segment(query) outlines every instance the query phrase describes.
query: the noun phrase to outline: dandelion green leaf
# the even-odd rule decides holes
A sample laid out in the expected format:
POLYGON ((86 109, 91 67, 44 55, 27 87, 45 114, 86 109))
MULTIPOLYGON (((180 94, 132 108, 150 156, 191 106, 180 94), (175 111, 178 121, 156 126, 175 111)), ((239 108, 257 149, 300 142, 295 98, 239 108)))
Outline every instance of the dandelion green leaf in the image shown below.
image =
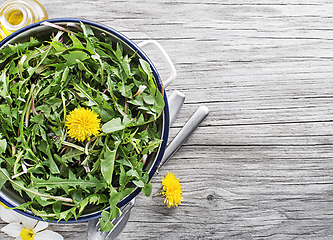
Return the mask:
POLYGON ((1 139, 0 142, 0 154, 6 151, 7 145, 7 140, 5 139, 1 139))
POLYGON ((83 31, 85 37, 89 39, 89 38, 94 36, 94 34, 91 28, 85 24, 84 25, 81 21, 80 24, 80 25, 83 31))
POLYGON ((145 186, 144 182, 141 180, 133 180, 133 182, 137 187, 142 188, 145 186))
POLYGON ((103 176, 107 183, 107 184, 111 185, 112 183, 112 179, 113 175, 115 158, 117 150, 118 149, 115 149, 111 151, 108 146, 106 146, 104 154, 104 158, 101 159, 101 172, 103 176))
MULTIPOLYGON (((4 169, 0 169, 0 190, 4 184, 5 184, 8 179, 6 175, 6 171, 8 176, 8 172, 4 169)), ((1 159, 0 162, 1 164, 1 159)))
POLYGON ((81 61, 81 62, 89 58, 88 54, 82 51, 72 51, 68 54, 66 54, 62 56, 66 59, 66 63, 65 66, 70 66, 77 63, 77 61, 81 61))
POLYGON ((115 118, 111 120, 106 123, 102 126, 102 131, 106 133, 110 133, 115 132, 121 130, 123 130, 125 127, 126 126, 122 124, 121 118, 115 118))
POLYGON ((150 183, 146 184, 142 189, 142 193, 146 196, 150 196, 152 192, 152 184, 150 183))
POLYGON ((1 75, 0 76, 0 96, 4 98, 8 98, 11 99, 10 95, 8 93, 8 81, 6 77, 6 70, 3 70, 1 75))
POLYGON ((113 225, 110 221, 109 213, 105 211, 103 211, 101 215, 101 218, 99 219, 100 223, 100 227, 101 231, 103 231, 107 232, 112 230, 114 226, 113 225))
POLYGON ((72 33, 73 34, 69 34, 69 36, 73 43, 73 47, 76 48, 81 49, 85 49, 83 45, 79 39, 72 33))

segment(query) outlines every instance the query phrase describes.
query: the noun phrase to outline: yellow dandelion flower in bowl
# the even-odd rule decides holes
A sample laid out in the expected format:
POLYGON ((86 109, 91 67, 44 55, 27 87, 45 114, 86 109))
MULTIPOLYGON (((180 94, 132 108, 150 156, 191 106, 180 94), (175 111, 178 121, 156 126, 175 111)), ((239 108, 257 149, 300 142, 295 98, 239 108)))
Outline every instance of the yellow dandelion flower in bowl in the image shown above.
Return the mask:
POLYGON ((66 125, 68 129, 68 134, 70 137, 82 142, 86 139, 88 139, 89 140, 91 135, 97 136, 98 135, 100 130, 101 130, 100 125, 100 119, 98 118, 98 114, 94 113, 92 110, 83 108, 76 108, 72 111, 71 111, 69 115, 67 115, 66 120, 66 125))
POLYGON ((165 177, 162 178, 162 186, 163 184, 162 194, 166 196, 164 203, 166 201, 169 208, 172 206, 178 206, 178 204, 180 204, 183 198, 181 196, 182 192, 181 187, 181 185, 178 178, 177 179, 173 173, 167 173, 165 177))

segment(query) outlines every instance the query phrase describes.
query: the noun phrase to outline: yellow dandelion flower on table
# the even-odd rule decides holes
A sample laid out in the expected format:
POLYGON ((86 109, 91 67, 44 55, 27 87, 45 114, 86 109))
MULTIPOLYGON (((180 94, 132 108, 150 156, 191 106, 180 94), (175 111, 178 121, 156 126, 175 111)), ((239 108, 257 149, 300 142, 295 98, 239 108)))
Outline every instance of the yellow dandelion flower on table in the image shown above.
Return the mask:
POLYGON ((100 130, 101 130, 100 125, 100 119, 98 118, 98 114, 94 113, 92 110, 83 108, 77 108, 70 112, 70 113, 66 118, 66 125, 68 129, 68 135, 72 138, 73 138, 79 141, 83 141, 87 138, 89 140, 91 135, 95 135, 96 136, 98 135, 100 130))
POLYGON ((178 206, 178 204, 180 204, 183 198, 181 196, 182 192, 181 187, 181 185, 178 178, 177 179, 173 173, 167 173, 165 177, 162 177, 162 186, 163 184, 162 194, 166 196, 164 203, 166 201, 169 208, 172 206, 178 206))

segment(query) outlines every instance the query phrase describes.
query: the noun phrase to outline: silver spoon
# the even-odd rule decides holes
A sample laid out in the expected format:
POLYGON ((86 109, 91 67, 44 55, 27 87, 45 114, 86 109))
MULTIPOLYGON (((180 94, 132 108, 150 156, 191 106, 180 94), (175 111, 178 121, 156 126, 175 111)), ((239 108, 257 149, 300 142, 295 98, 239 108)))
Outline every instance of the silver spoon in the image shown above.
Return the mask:
MULTIPOLYGON (((208 108, 202 105, 191 117, 184 126, 179 132, 168 146, 165 152, 158 169, 164 165, 179 148, 187 139, 191 134, 200 124, 207 116, 209 112, 208 108)), ((126 225, 135 202, 135 199, 134 199, 122 208, 122 215, 112 220, 114 227, 110 232, 103 232, 105 233, 99 231, 99 219, 89 221, 88 228, 88 240, 109 240, 114 239, 121 233, 123 229, 126 225)))

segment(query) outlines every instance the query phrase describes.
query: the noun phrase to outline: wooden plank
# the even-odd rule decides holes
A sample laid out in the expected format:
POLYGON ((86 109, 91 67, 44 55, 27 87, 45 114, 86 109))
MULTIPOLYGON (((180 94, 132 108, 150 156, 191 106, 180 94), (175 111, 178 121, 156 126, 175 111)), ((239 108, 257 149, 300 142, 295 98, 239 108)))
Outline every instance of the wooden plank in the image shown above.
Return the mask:
MULTIPOLYGON (((74 0, 39 0, 48 9, 49 17, 77 17, 99 22, 119 30, 137 43, 147 39, 157 39, 170 55, 178 72, 176 81, 167 89, 169 94, 174 90, 179 90, 186 95, 185 104, 178 118, 170 130, 170 140, 174 137, 187 120, 200 105, 206 105, 211 111, 209 116, 193 134, 183 146, 152 180, 154 193, 161 187, 161 178, 168 172, 173 172, 181 179, 184 202, 177 208, 167 209, 162 197, 144 197, 141 193, 137 198, 130 220, 118 239, 309 239, 321 240, 333 238, 332 182, 332 147, 333 139, 332 100, 333 96, 332 65, 333 22, 331 1, 289 0, 272 1, 254 0, 199 1, 195 0, 132 1, 74 0)), ((60 233, 67 239, 86 239, 86 223, 70 225, 51 224, 51 228, 60 233)), ((151 48, 144 49, 158 69, 163 79, 168 78, 168 72, 158 54, 151 48)), ((10 240, 4 233, 0 233, 0 239, 10 240)), ((0 227, 6 225, 0 221, 0 227)))

